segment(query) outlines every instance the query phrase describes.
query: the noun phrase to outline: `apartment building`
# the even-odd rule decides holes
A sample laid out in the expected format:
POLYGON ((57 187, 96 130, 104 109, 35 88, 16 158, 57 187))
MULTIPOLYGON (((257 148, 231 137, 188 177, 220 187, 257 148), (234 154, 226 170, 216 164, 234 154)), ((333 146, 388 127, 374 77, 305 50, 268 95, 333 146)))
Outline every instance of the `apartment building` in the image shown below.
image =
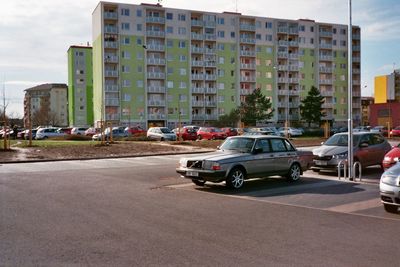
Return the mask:
POLYGON ((70 46, 67 52, 68 58, 68 118, 70 126, 81 127, 89 126, 93 125, 93 80, 92 57, 92 47, 88 46, 70 46))
POLYGON ((374 80, 374 89, 375 103, 377 104, 386 103, 391 101, 395 101, 399 102, 400 100, 400 69, 396 69, 398 70, 394 70, 391 74, 387 75, 376 76, 374 80))
POLYGON ((54 83, 50 84, 42 84, 31 88, 25 89, 24 106, 24 126, 29 128, 29 119, 31 119, 33 126, 45 125, 60 126, 68 126, 68 114, 67 91, 68 89, 66 84, 59 84, 54 83))
POLYGON ((270 123, 282 125, 287 121, 297 123, 301 120, 299 108, 300 102, 307 94, 311 86, 316 86, 325 98, 323 106, 326 115, 323 119, 339 125, 347 123, 348 56, 352 56, 353 82, 353 117, 356 125, 361 123, 360 54, 360 27, 352 27, 352 51, 347 51, 348 26, 344 25, 321 23, 310 20, 291 20, 249 16, 230 12, 217 13, 169 8, 165 8, 160 5, 143 4, 139 5, 100 2, 93 13, 93 48, 94 118, 96 122, 103 120, 117 124, 137 123, 145 127, 157 124, 173 128, 177 123, 210 125, 222 115, 237 107, 254 89, 259 88, 272 102, 275 114, 270 123))

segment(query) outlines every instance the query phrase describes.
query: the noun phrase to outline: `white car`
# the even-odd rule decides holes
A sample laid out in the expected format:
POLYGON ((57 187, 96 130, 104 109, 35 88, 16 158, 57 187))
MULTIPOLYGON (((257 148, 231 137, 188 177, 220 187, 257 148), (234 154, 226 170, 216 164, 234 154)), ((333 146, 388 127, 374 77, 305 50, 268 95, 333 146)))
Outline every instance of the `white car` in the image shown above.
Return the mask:
POLYGON ((81 127, 74 127, 73 129, 72 127, 71 134, 76 135, 85 135, 85 131, 89 128, 81 127))
POLYGON ((41 128, 37 130, 36 134, 35 139, 39 140, 44 139, 55 137, 65 136, 66 134, 63 132, 59 130, 62 128, 49 127, 47 128, 41 128))
POLYGON ((174 141, 177 139, 176 134, 166 127, 152 127, 148 129, 147 133, 147 137, 150 139, 164 141, 174 141))
POLYGON ((284 136, 286 133, 287 131, 289 135, 293 137, 295 136, 299 136, 303 135, 303 132, 301 130, 291 127, 283 127, 279 128, 279 133, 284 136))

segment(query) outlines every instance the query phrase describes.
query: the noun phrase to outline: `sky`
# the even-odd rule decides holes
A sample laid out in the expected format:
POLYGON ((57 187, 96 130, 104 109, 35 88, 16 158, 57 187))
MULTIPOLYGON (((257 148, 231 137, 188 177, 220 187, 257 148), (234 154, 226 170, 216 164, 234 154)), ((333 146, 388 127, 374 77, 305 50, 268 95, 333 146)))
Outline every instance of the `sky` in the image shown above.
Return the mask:
MULTIPOLYGON (((67 52, 69 46, 92 44, 92 13, 99 1, 91 0, 1 0, 0 23, 0 109, 6 104, 6 113, 11 117, 23 118, 23 90, 44 83, 68 83, 67 52)), ((361 27, 361 76, 362 96, 373 96, 374 76, 391 74, 395 68, 400 68, 400 0, 352 0, 352 23, 361 27)), ((233 12, 237 11, 245 15, 289 19, 310 19, 321 22, 348 24, 348 0, 205 0, 200 1, 178 0, 164 0, 160 3, 165 7, 217 12, 229 11, 233 12)), ((126 0, 117 2, 133 4, 148 3, 156 4, 157 0, 126 0)))

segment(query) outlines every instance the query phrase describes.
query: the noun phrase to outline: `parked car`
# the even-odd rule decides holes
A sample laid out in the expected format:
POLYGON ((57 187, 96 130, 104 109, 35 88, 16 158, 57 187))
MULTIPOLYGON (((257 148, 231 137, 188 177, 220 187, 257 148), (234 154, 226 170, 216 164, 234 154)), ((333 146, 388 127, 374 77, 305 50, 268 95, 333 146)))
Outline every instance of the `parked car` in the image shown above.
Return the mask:
POLYGON ((385 170, 388 169, 394 165, 399 161, 400 157, 400 144, 397 144, 399 145, 393 147, 388 153, 386 153, 382 162, 382 166, 385 170))
MULTIPOLYGON (((358 162, 361 166, 363 168, 374 165, 381 165, 385 155, 391 148, 391 146, 385 138, 380 133, 362 132, 353 133, 353 151, 354 163, 358 162)), ((314 166, 311 168, 316 171, 337 171, 337 167, 340 161, 346 161, 348 156, 348 133, 339 133, 332 136, 321 146, 313 150, 314 158, 314 166)))
POLYGON ((180 138, 185 141, 188 140, 196 140, 197 138, 197 133, 195 129, 193 128, 181 127, 183 128, 177 128, 172 131, 176 134, 178 140, 180 138))
POLYGON ((387 137, 388 135, 388 128, 384 126, 377 126, 373 127, 370 131, 370 132, 377 133, 381 133, 382 135, 387 137))
MULTIPOLYGON (((29 132, 31 131, 27 130, 26 130, 24 135, 24 139, 27 140, 29 139, 29 132)), ((35 139, 37 131, 37 129, 32 129, 32 139, 35 139)))
POLYGON ((224 139, 227 137, 227 134, 220 129, 221 128, 211 127, 201 127, 197 132, 197 138, 200 140, 205 139, 209 140, 224 139))
POLYGON ((229 127, 225 127, 220 129, 222 130, 222 131, 226 133, 227 137, 232 136, 237 136, 238 134, 238 132, 236 128, 229 127))
POLYGON ((41 128, 37 130, 35 137, 36 140, 39 140, 51 138, 64 136, 66 135, 64 132, 60 131, 60 128, 50 127, 46 128, 41 128))
POLYGON ((69 127, 64 127, 66 128, 59 128, 59 131, 62 132, 63 132, 68 135, 72 133, 71 132, 73 128, 69 127))
POLYGON ((283 127, 279 128, 279 133, 284 136, 288 131, 289 136, 290 136, 294 137, 303 135, 303 132, 301 130, 291 127, 283 127))
POLYGON ((147 137, 150 139, 164 141, 175 141, 176 139, 176 134, 166 127, 150 127, 147 132, 147 137))
POLYGON ((139 126, 130 126, 132 127, 127 127, 126 126, 125 131, 128 133, 133 136, 145 136, 147 132, 147 131, 143 129, 139 126))
POLYGON ((85 127, 74 127, 73 129, 72 127, 71 134, 76 135, 85 135, 85 131, 89 128, 85 127))
POLYGON ((89 136, 93 137, 92 136, 101 132, 101 129, 99 128, 91 127, 87 129, 84 134, 85 136, 89 136))
POLYGON ((299 151, 295 147, 289 140, 283 137, 273 136, 249 135, 251 136, 242 136, 228 137, 217 151, 192 157, 180 159, 179 166, 175 171, 185 178, 191 179, 194 184, 201 186, 208 182, 220 182, 225 181, 227 186, 236 189, 238 189, 242 187, 246 179, 256 177, 264 177, 278 175, 285 176, 290 181, 298 181, 302 173, 309 168, 312 163, 312 151, 299 151))
POLYGON ((353 130, 353 132, 365 132, 370 131, 370 128, 372 127, 366 126, 357 126, 359 127, 355 127, 353 130))
POLYGON ((399 209, 400 205, 400 164, 397 164, 392 167, 384 172, 381 176, 380 183, 380 195, 385 211, 392 213, 397 213, 399 209))
POLYGON ((400 135, 400 126, 398 126, 394 128, 390 131, 390 136, 395 137, 399 137, 400 135))
MULTIPOLYGON (((127 137, 129 136, 129 132, 128 134, 123 127, 113 127, 112 130, 112 138, 122 138, 127 137)), ((103 138, 102 136, 104 135, 104 139, 107 140, 108 140, 111 138, 111 134, 110 127, 109 127, 105 129, 103 133, 99 133, 92 136, 92 140, 97 141, 103 140, 101 139, 103 138)))

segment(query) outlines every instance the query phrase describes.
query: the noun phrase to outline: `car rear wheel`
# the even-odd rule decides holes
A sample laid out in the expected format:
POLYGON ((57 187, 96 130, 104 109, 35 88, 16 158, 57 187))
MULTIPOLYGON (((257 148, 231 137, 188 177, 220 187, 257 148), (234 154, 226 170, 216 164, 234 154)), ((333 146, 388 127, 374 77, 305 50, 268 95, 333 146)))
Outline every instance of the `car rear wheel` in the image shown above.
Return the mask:
POLYGON ((211 140, 212 138, 212 140, 216 140, 216 136, 214 136, 216 135, 212 136, 211 140))
POLYGON ((164 137, 162 137, 161 136, 160 141, 164 141, 164 137))
POLYGON ((384 204, 384 208, 386 212, 393 213, 397 213, 398 211, 398 207, 394 205, 386 204, 384 204))
POLYGON ((245 173, 242 169, 238 168, 233 168, 226 179, 226 184, 229 188, 238 189, 242 187, 244 183, 245 177, 245 173))
POLYGON ((204 186, 205 185, 205 181, 203 180, 192 179, 192 181, 195 185, 200 186, 204 186))
POLYGON ((287 175, 287 179, 292 182, 298 181, 300 179, 301 171, 299 164, 295 163, 293 164, 292 164, 287 175))
POLYGON ((200 135, 198 135, 198 140, 202 140, 202 136, 200 135))

